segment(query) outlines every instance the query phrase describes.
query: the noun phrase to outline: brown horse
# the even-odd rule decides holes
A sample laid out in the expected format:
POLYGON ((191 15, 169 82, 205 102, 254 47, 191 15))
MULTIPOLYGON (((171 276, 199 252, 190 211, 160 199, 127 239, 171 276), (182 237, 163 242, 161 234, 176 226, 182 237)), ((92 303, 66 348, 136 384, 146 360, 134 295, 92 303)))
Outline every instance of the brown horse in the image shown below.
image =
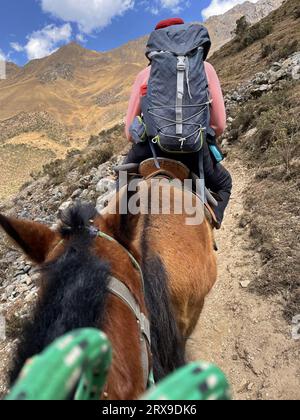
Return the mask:
MULTIPOLYGON (((10 381, 15 380, 26 360, 39 353, 56 338, 74 329, 88 327, 101 328, 109 337, 113 350, 113 361, 108 379, 105 396, 110 399, 136 399, 146 389, 141 348, 141 327, 134 313, 124 301, 108 291, 109 278, 116 278, 126 286, 142 312, 151 320, 151 346, 147 346, 149 361, 153 367, 155 380, 160 380, 184 363, 185 341, 195 328, 203 306, 205 297, 216 281, 216 265, 212 229, 205 219, 201 225, 192 226, 186 225, 186 214, 156 215, 111 214, 109 208, 100 215, 89 205, 77 204, 62 215, 61 229, 54 231, 41 224, 0 215, 0 225, 30 259, 41 267, 40 294, 32 319, 25 328, 16 355, 10 381), (144 280, 130 257, 129 252, 141 264, 144 280), (104 233, 110 237, 100 236, 97 232, 104 233)), ((172 187, 171 198, 182 198, 183 191, 172 187)), ((119 202, 125 199, 121 191, 118 195, 119 202)))

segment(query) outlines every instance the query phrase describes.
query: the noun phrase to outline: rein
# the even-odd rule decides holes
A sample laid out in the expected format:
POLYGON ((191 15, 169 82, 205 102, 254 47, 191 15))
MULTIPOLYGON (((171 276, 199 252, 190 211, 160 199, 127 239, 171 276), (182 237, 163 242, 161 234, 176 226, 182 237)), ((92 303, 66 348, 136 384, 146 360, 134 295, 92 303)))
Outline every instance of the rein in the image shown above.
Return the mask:
MULTIPOLYGON (((110 276, 108 287, 108 291, 126 304, 134 315, 136 319, 140 331, 141 351, 141 356, 145 387, 149 387, 154 385, 154 381, 153 372, 150 366, 149 353, 151 353, 151 332, 150 323, 148 319, 142 311, 134 296, 127 286, 120 280, 112 276, 110 276)), ((140 265, 134 256, 121 244, 114 238, 95 228, 91 228, 92 232, 95 236, 109 241, 115 243, 124 250, 129 257, 134 267, 139 271, 143 295, 145 295, 145 286, 143 273, 140 265)))

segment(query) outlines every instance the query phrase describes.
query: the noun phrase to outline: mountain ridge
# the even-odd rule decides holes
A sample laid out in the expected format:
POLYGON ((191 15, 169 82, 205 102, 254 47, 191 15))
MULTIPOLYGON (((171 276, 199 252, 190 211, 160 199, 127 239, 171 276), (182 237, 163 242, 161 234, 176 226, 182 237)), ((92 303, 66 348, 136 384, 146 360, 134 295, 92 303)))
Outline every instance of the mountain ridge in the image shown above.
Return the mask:
POLYGON ((243 16, 245 16, 250 24, 256 23, 281 5, 286 0, 260 0, 256 3, 252 3, 248 1, 235 6, 227 12, 222 15, 211 16, 204 24, 209 30, 212 41, 213 48, 211 49, 211 55, 233 38, 233 33, 236 27, 236 21, 243 16))
MULTIPOLYGON (((7 66, 8 79, 0 81, 0 122, 4 125, 6 133, 11 133, 11 138, 5 137, 0 147, 4 147, 8 140, 19 146, 28 142, 32 145, 38 138, 39 131, 42 140, 49 144, 53 141, 53 132, 59 145, 66 145, 66 150, 82 148, 86 145, 91 135, 110 128, 123 121, 133 83, 137 74, 148 64, 144 53, 147 35, 112 50, 104 52, 92 51, 74 42, 65 45, 46 58, 29 61, 25 66, 21 67, 9 62, 7 66), (45 121, 54 127, 45 131, 45 121), (21 122, 20 128, 16 126, 16 120, 21 122), (36 124, 36 120, 44 122, 36 124), (24 132, 24 140, 21 139, 24 132)), ((13 173, 21 170, 17 168, 13 173)))

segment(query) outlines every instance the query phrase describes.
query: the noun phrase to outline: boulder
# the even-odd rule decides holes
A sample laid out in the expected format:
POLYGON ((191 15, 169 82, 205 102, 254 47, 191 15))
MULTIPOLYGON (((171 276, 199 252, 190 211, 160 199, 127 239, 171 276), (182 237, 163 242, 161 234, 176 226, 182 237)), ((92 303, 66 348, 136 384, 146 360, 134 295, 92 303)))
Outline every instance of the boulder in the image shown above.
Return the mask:
POLYGON ((108 178, 102 178, 98 183, 96 189, 97 192, 101 195, 108 193, 110 193, 116 189, 116 184, 115 180, 108 178))

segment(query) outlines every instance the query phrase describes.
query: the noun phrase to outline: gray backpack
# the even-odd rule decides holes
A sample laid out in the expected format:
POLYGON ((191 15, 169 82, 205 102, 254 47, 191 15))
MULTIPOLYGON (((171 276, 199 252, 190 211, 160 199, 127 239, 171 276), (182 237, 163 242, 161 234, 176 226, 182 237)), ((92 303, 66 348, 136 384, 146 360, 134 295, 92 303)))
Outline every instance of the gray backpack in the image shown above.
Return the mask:
POLYGON ((142 98, 142 110, 147 134, 153 143, 157 143, 163 151, 174 153, 190 153, 199 152, 203 145, 210 122, 210 100, 204 62, 209 52, 211 44, 208 32, 205 27, 199 24, 183 24, 169 27, 154 31, 149 38, 146 55, 151 63, 151 73, 148 85, 147 95, 142 98))

